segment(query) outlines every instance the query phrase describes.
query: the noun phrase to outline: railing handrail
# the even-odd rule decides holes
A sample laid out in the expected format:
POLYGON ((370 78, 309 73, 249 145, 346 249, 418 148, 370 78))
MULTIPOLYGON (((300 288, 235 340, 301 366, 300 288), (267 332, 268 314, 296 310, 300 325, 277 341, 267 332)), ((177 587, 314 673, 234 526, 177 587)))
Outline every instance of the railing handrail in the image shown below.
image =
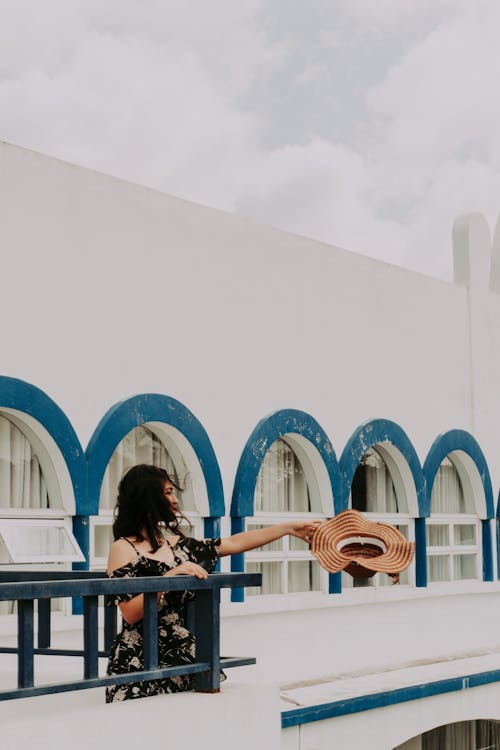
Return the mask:
POLYGON ((16 581, 0 582, 0 601, 19 600, 81 596, 115 595, 127 593, 136 594, 150 592, 159 592, 229 588, 244 586, 259 586, 261 581, 261 573, 212 573, 205 579, 199 579, 193 576, 180 575, 171 577, 157 576, 134 578, 109 578, 105 577, 77 579, 68 578, 56 581, 39 580, 35 581, 16 581))
MULTIPOLYGON (((212 573, 205 579, 182 575, 170 577, 158 576, 131 578, 110 578, 82 571, 66 572, 66 579, 46 580, 52 574, 48 570, 45 579, 14 581, 15 571, 5 572, 0 583, 0 601, 17 601, 18 637, 17 648, 0 647, 0 653, 18 652, 18 688, 0 690, 0 701, 17 698, 148 680, 163 679, 171 676, 193 674, 195 690, 218 692, 221 666, 225 668, 255 663, 255 659, 246 657, 221 658, 219 650, 220 610, 220 589, 261 585, 261 573, 212 573), (116 675, 99 676, 99 656, 103 655, 98 646, 98 599, 103 595, 105 603, 112 602, 115 595, 124 594, 144 594, 143 639, 144 666, 142 670, 116 675), (187 591, 197 592, 191 604, 188 626, 195 636, 196 648, 196 659, 193 663, 164 667, 160 666, 158 648, 158 592, 187 591), (50 649, 50 599, 76 596, 83 597, 83 628, 84 642, 82 651, 50 649), (42 654, 83 656, 84 672, 82 679, 46 685, 35 685, 34 656, 42 654), (35 628, 34 601, 38 600, 38 647, 34 645, 35 628)), ((104 607, 104 634, 105 648, 109 648, 116 632, 116 617, 117 607, 104 607)))

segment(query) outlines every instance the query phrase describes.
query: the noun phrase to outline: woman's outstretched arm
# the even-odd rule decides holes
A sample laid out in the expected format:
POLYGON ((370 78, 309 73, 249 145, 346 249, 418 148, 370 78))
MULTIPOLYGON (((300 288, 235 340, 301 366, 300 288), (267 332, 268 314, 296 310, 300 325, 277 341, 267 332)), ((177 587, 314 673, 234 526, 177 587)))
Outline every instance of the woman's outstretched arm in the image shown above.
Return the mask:
POLYGON ((221 556, 237 554, 257 548, 276 540, 286 535, 291 535, 300 538, 309 543, 315 530, 321 523, 321 521, 294 521, 285 523, 274 525, 265 528, 252 530, 236 534, 221 540, 220 551, 221 556))

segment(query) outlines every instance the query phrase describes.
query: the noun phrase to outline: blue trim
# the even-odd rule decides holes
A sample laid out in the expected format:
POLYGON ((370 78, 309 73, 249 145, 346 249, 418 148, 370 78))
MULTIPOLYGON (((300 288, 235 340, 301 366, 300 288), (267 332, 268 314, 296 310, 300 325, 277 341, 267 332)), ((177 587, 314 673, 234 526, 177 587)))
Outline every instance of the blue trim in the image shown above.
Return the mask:
POLYGON ((343 488, 339 466, 333 448, 327 435, 313 417, 304 412, 292 409, 284 409, 272 413, 260 421, 251 434, 244 448, 239 462, 235 480, 231 506, 231 516, 236 517, 254 516, 254 492, 258 474, 267 451, 276 440, 287 434, 297 434, 308 440, 317 450, 324 461, 330 479, 335 509, 341 500, 343 488))
POLYGON ((491 671, 440 680, 378 693, 312 706, 283 711, 281 715, 281 727, 285 728, 364 711, 447 693, 464 690, 500 681, 500 670, 491 670, 491 671))
POLYGON ((342 582, 341 573, 340 571, 336 573, 328 573, 328 594, 342 594, 342 582))
POLYGON ((479 472, 484 490, 486 502, 487 518, 494 518, 494 505, 491 479, 486 459, 479 445, 475 439, 468 431, 454 429, 442 434, 436 438, 431 447, 424 463, 423 470, 426 481, 427 490, 425 504, 422 515, 428 517, 431 512, 431 497, 434 481, 438 470, 443 460, 451 453, 459 450, 465 452, 474 462, 479 472))
POLYGON ((111 408, 100 421, 90 441, 86 452, 88 463, 88 496, 89 516, 98 514, 100 489, 106 468, 113 453, 120 441, 134 428, 148 422, 161 422, 172 426, 184 435, 193 448, 200 462, 206 483, 211 517, 219 517, 225 515, 222 481, 219 466, 212 445, 204 428, 197 418, 180 402, 170 397, 159 394, 139 394, 118 403, 111 408))
MULTIPOLYGON (((78 544, 85 556, 85 562, 73 563, 72 568, 75 571, 89 571, 89 565, 90 528, 88 516, 74 516, 72 520, 72 527, 73 533, 78 544)), ((72 615, 83 615, 83 601, 81 597, 74 597, 72 600, 72 615)))
POLYGON ((415 567, 416 587, 427 587, 427 554, 426 531, 426 527, 425 518, 415 518, 415 567))
POLYGON ((490 582, 494 580, 493 573, 493 542, 491 528, 491 520, 485 518, 481 523, 482 538, 483 580, 487 582, 490 582))
POLYGON ((83 449, 73 428, 66 415, 50 397, 37 387, 18 379, 0 375, 0 408, 9 408, 28 414, 41 424, 51 436, 60 451, 68 469, 71 479, 75 496, 76 514, 86 514, 86 467, 83 449))
POLYGON ((496 522, 496 537, 497 559, 497 576, 500 580, 500 519, 497 515, 496 522))
POLYGON ((205 538, 210 538, 215 539, 220 538, 221 530, 220 518, 216 517, 206 517, 204 520, 204 534, 205 538))
MULTIPOLYGON (((231 572, 244 572, 245 563, 243 553, 231 555, 231 572)), ((237 517, 233 517, 231 520, 231 535, 243 532, 245 529, 245 518, 237 517)), ((244 589, 241 587, 231 589, 231 601, 238 602, 244 602, 244 589)))
POLYGON ((354 432, 345 447, 340 460, 340 467, 345 485, 344 504, 337 512, 348 509, 348 498, 353 478, 361 459, 368 449, 380 443, 388 442, 398 449, 407 462, 414 479, 420 516, 424 515, 423 510, 425 506, 425 483, 424 476, 418 456, 413 445, 402 428, 392 421, 383 419, 375 419, 364 423, 354 432))
MULTIPOLYGON (((210 517, 206 517, 204 520, 204 538, 216 539, 220 538, 221 534, 221 527, 220 518, 210 517)), ((220 559, 216 562, 215 571, 220 573, 220 559)))

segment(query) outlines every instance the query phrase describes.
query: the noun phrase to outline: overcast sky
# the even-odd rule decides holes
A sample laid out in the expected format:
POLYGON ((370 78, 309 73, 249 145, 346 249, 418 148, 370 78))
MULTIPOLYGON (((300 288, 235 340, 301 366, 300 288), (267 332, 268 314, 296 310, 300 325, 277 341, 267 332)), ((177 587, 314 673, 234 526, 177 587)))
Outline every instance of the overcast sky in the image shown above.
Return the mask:
POLYGON ((500 44, 500 1, 491 0, 0 0, 0 138, 182 197, 213 206, 443 278, 451 277, 451 226, 457 213, 479 210, 485 214, 493 230, 500 204, 500 44))

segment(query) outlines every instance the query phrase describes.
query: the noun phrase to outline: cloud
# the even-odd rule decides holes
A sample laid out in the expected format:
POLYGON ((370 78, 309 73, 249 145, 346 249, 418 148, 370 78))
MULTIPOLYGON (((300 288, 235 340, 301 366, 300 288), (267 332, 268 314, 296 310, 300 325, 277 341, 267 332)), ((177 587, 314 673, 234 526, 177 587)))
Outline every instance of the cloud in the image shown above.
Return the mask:
POLYGON ((494 97, 500 64, 495 42, 500 10, 493 0, 464 1, 332 0, 331 4, 273 0, 212 0, 44 0, 0 0, 3 20, 0 30, 0 138, 181 196, 433 274, 449 276, 451 268, 450 236, 452 220, 461 211, 479 209, 495 220, 500 166, 499 107, 494 97))

